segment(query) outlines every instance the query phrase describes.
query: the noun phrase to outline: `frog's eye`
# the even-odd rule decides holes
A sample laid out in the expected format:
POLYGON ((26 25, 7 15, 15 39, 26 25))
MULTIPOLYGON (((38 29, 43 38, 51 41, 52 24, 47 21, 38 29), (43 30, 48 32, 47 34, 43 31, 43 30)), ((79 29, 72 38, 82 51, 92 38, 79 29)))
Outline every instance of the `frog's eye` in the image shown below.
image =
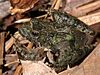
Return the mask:
POLYGON ((61 50, 56 46, 54 46, 52 47, 50 52, 53 54, 55 54, 59 52, 61 50))

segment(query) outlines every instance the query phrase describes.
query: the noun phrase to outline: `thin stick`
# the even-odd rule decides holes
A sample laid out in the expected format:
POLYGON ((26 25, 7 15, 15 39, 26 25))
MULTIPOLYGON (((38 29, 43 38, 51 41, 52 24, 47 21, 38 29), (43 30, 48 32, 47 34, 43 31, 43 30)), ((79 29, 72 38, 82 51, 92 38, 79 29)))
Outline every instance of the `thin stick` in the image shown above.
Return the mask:
POLYGON ((7 52, 8 49, 14 44, 15 40, 19 40, 16 38, 18 38, 22 35, 19 34, 19 32, 16 32, 14 36, 12 34, 11 37, 5 44, 5 51, 7 52))
MULTIPOLYGON (((4 50, 4 46, 5 36, 5 32, 0 32, 0 65, 3 65, 3 58, 4 50)), ((2 75, 2 68, 0 68, 0 75, 2 75)))
POLYGON ((47 14, 42 15, 35 18, 42 18, 47 16, 47 14))
POLYGON ((62 0, 58 0, 56 3, 55 7, 53 8, 57 10, 58 10, 60 6, 62 0))
POLYGON ((14 73, 14 75, 21 75, 22 69, 22 65, 19 65, 16 69, 14 73))
POLYGON ((13 64, 18 63, 19 63, 19 58, 18 60, 8 63, 4 65, 6 67, 13 64))
POLYGON ((57 0, 54 0, 52 4, 51 9, 54 8, 55 4, 56 4, 57 0))
POLYGON ((15 41, 13 37, 11 37, 5 44, 5 51, 7 52, 8 49, 13 45, 14 41, 15 41))
POLYGON ((27 18, 25 19, 21 19, 14 22, 15 23, 23 23, 28 22, 32 19, 31 18, 27 18))

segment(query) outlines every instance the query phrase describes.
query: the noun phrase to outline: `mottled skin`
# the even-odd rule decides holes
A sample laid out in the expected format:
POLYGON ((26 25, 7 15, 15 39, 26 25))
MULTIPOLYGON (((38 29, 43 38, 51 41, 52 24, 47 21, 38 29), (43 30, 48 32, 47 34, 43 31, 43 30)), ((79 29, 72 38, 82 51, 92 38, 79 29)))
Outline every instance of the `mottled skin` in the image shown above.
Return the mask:
POLYGON ((80 31, 86 33, 90 35, 95 35, 95 32, 89 28, 86 24, 75 17, 67 13, 67 15, 65 12, 61 12, 54 10, 53 12, 52 10, 52 15, 54 20, 59 24, 60 24, 62 23, 66 25, 67 23, 69 27, 70 26, 74 28, 76 28, 80 31))
POLYGON ((24 46, 19 43, 18 44, 18 40, 14 45, 13 48, 16 52, 17 51, 18 54, 20 59, 24 60, 28 60, 37 61, 45 59, 43 58, 46 57, 46 55, 47 51, 44 51, 44 48, 40 47, 35 49, 29 50, 24 46))
MULTIPOLYGON (((67 68, 68 64, 71 67, 75 65, 79 62, 93 50, 93 45, 90 43, 87 44, 87 42, 89 39, 90 38, 86 36, 89 35, 90 37, 95 35, 95 32, 88 27, 87 25, 76 18, 66 13, 64 13, 57 11, 53 11, 52 13, 54 21, 52 22, 43 21, 38 19, 35 19, 35 18, 31 20, 31 23, 25 24, 19 29, 20 34, 27 38, 30 41, 34 44, 37 44, 35 45, 39 46, 39 44, 43 47, 50 49, 51 54, 53 54, 53 60, 51 60, 55 62, 50 62, 53 68, 58 72, 59 72, 67 68)), ((47 58, 49 58, 48 56, 47 58)))

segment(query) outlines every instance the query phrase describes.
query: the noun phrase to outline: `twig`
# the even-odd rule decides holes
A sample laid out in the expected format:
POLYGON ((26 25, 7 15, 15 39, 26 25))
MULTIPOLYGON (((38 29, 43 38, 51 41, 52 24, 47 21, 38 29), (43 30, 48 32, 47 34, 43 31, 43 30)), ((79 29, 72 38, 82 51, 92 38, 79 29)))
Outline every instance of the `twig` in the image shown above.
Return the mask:
POLYGON ((15 40, 12 36, 5 44, 5 49, 6 53, 8 50, 13 44, 15 40))
POLYGON ((52 4, 51 9, 54 8, 55 4, 56 4, 57 0, 54 0, 52 4))
POLYGON ((6 67, 13 64, 18 63, 19 63, 19 60, 18 60, 11 62, 4 65, 6 67))
MULTIPOLYGON (((0 35, 0 66, 3 65, 3 59, 4 47, 4 42, 5 38, 4 40, 5 36, 4 37, 5 33, 6 32, 1 32, 0 35)), ((0 75, 2 75, 2 68, 0 68, 0 75)))
POLYGON ((47 17, 47 14, 42 15, 35 18, 40 18, 47 17))
POLYGON ((55 7, 53 8, 57 10, 58 10, 60 6, 62 0, 58 0, 56 3, 55 7))
POLYGON ((14 22, 15 23, 23 23, 28 22, 32 19, 31 18, 27 18, 25 19, 21 19, 14 22))
POLYGON ((20 36, 19 32, 16 32, 14 36, 10 36, 12 37, 5 43, 5 51, 7 52, 10 47, 14 44, 15 40, 17 40, 21 35, 20 36))

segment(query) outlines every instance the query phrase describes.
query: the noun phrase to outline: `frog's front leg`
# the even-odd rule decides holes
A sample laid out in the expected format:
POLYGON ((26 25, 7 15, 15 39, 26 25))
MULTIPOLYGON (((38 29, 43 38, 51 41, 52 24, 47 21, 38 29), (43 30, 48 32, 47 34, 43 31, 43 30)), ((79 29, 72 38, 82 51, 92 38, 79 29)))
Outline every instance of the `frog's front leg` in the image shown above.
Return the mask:
POLYGON ((56 10, 52 11, 51 13, 54 20, 55 21, 59 24, 63 24, 68 25, 73 28, 75 28, 82 32, 87 33, 90 35, 94 35, 96 33, 91 29, 86 25, 86 24, 75 17, 69 14, 64 12, 60 12, 56 10))
POLYGON ((49 50, 45 48, 41 47, 40 47, 33 49, 28 50, 25 46, 20 44, 21 43, 15 42, 14 46, 13 47, 14 51, 16 51, 17 52, 20 59, 25 60, 38 61, 42 61, 42 59, 44 63, 45 61, 44 57, 45 58, 46 58, 46 54, 49 50))
POLYGON ((16 51, 17 52, 20 59, 25 60, 35 60, 36 54, 31 51, 29 51, 19 43, 17 41, 13 46, 14 51, 16 51))

